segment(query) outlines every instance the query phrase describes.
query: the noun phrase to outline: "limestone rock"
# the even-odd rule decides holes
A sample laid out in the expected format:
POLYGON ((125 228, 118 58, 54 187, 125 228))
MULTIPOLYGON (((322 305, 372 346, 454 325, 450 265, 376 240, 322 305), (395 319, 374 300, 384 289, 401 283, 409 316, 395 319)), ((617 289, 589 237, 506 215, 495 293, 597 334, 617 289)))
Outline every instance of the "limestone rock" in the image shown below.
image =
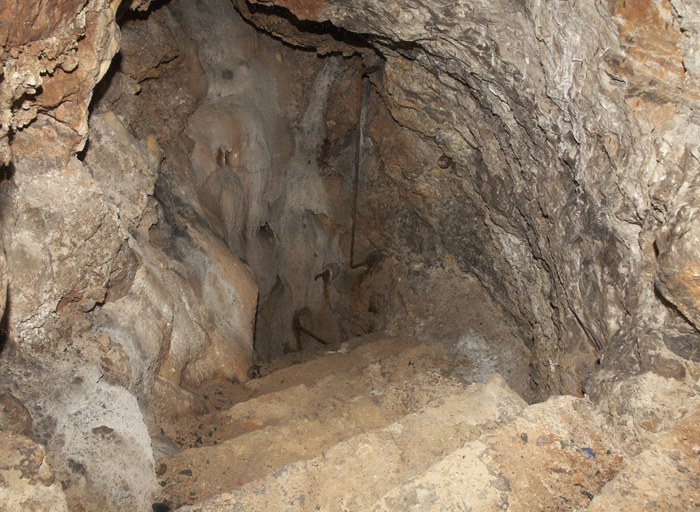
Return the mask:
POLYGON ((601 493, 594 498, 588 510, 592 512, 641 510, 653 508, 664 510, 691 510, 696 507, 700 497, 700 491, 693 477, 698 471, 698 453, 700 449, 700 433, 698 427, 699 416, 697 409, 687 415, 655 440, 651 447, 629 461, 626 468, 602 489, 601 493))
POLYGON ((85 162, 88 166, 93 177, 99 182, 106 200, 115 205, 119 213, 119 217, 127 229, 132 230, 139 225, 147 204, 147 198, 152 195, 162 155, 157 143, 152 138, 142 142, 134 138, 113 112, 107 112, 91 116, 90 149, 86 154, 85 162))
POLYGON ((696 388, 669 378, 665 378, 650 372, 618 382, 613 377, 603 384, 594 398, 601 403, 597 406, 604 414, 608 414, 612 423, 619 427, 623 439, 625 443, 624 448, 629 453, 635 455, 655 442, 659 433, 668 431, 680 420, 693 411, 700 401, 696 388))
POLYGON ((45 459, 45 448, 24 436, 0 430, 0 476, 2 484, 0 486, 0 499, 2 503, 2 510, 8 512, 39 512, 49 510, 59 512, 68 512, 66 498, 60 484, 45 459))
POLYGON ((620 470, 622 458, 617 451, 615 431, 604 427, 604 416, 595 414, 591 403, 571 397, 555 397, 546 402, 528 407, 515 419, 454 451, 421 475, 389 491, 370 509, 376 511, 409 512, 469 509, 482 511, 511 510, 521 512, 543 508, 585 509, 592 499, 620 470))
MULTIPOLYGON (((154 248, 144 239, 140 245, 134 240, 134 246, 144 264, 137 271, 128 294, 99 308, 95 313, 95 324, 110 336, 112 342, 128 355, 135 381, 147 385, 146 390, 158 389, 156 375, 160 375, 175 385, 197 386, 210 379, 246 381, 252 358, 252 330, 255 314, 257 287, 250 269, 228 251, 220 240, 193 225, 173 237, 169 250, 170 257, 154 248)), ((166 410, 181 413, 186 402, 178 403, 176 392, 171 398, 171 406, 156 408, 166 417, 170 415, 166 410)), ((167 400, 157 398, 155 404, 166 404, 167 400)), ((108 353, 105 357, 115 361, 108 353)))
MULTIPOLYGON (((479 1, 457 6, 431 1, 367 1, 360 8, 341 1, 300 2, 258 1, 261 9, 274 5, 307 22, 331 23, 345 32, 346 43, 356 34, 382 56, 382 70, 371 78, 392 116, 408 133, 376 118, 372 137, 386 174, 405 191, 404 196, 464 271, 474 272, 500 304, 517 319, 526 339, 534 339, 537 389, 583 395, 584 383, 600 365, 623 366, 615 354, 625 352, 644 368, 651 353, 634 352, 636 330, 649 327, 644 319, 665 314, 647 275, 657 261, 646 239, 658 239, 660 290, 691 320, 695 313, 693 254, 696 205, 689 204, 681 220, 675 213, 689 196, 672 192, 683 188, 691 196, 697 188, 697 118, 693 114, 699 87, 695 77, 698 13, 688 2, 608 2, 604 9, 591 0, 574 5, 550 2, 520 5, 479 1), (435 164, 443 153, 455 163, 444 172, 435 164), (674 239, 691 232, 684 242, 674 239)), ((314 44, 319 35, 306 36, 287 21, 264 21, 260 25, 296 44, 314 44)), ((408 233, 410 216, 395 217, 408 233)), ((253 23, 261 17, 250 9, 253 23)), ((367 51, 365 63, 375 63, 367 51)))
MULTIPOLYGON (((42 117, 15 137, 13 146, 21 152, 15 161, 14 190, 5 189, 3 228, 8 270, 14 276, 9 288, 10 304, 8 319, 10 334, 17 342, 47 347, 51 339, 55 344, 69 329, 77 334, 79 324, 71 326, 58 323, 60 316, 85 313, 104 300, 111 273, 124 263, 128 254, 121 250, 123 244, 114 207, 103 199, 100 185, 76 158, 68 162, 67 155, 61 156, 62 149, 51 150, 48 141, 66 130, 50 117, 42 117), (35 152, 26 146, 44 141, 47 151, 35 152)), ((89 327, 82 323, 82 329, 89 327)))
POLYGON ((371 430, 336 444, 318 456, 282 466, 269 474, 232 491, 183 509, 190 512, 279 509, 302 511, 314 507, 331 511, 352 510, 369 510, 376 499, 395 486, 419 474, 435 462, 498 422, 505 422, 517 415, 526 405, 505 383, 498 374, 494 374, 486 384, 474 383, 457 395, 446 397, 383 428, 371 430))
POLYGON ((666 298, 675 305, 697 329, 700 325, 700 290, 698 286, 700 279, 700 263, 697 257, 697 248, 700 243, 700 234, 696 219, 697 211, 692 203, 684 206, 666 223, 664 231, 657 239, 657 245, 659 253, 657 260, 659 267, 657 278, 657 286, 666 298))
POLYGON ((151 434, 151 440, 153 448, 153 453, 154 461, 157 462, 163 458, 170 457, 178 453, 179 449, 176 443, 162 433, 151 434))
POLYGON ((65 125, 67 129, 64 139, 71 152, 80 151, 87 135, 88 106, 94 86, 106 72, 119 44, 119 34, 115 19, 116 6, 105 0, 58 2, 50 7, 36 2, 9 5, 0 11, 2 26, 0 41, 2 45, 4 79, 0 88, 0 160, 5 166, 10 160, 9 134, 28 125, 42 112, 50 111, 49 115, 65 125), (79 67, 77 53, 79 49, 81 54, 79 67))
POLYGON ((11 393, 5 392, 0 395, 0 430, 7 431, 30 438, 33 436, 33 421, 29 412, 25 406, 11 393))
POLYGON ((153 401, 157 419, 162 422, 167 422, 176 420, 187 415, 200 415, 206 413, 206 407, 201 398, 186 389, 176 385, 172 382, 164 377, 158 376, 155 381, 153 392, 153 401))
POLYGON ((83 385, 74 390, 71 404, 62 404, 67 410, 63 414, 57 409, 56 435, 52 448, 62 455, 63 471, 70 470, 70 485, 65 492, 70 502, 80 501, 87 510, 102 507, 111 510, 126 507, 135 510, 143 509, 149 506, 155 483, 153 452, 146 427, 135 397, 123 388, 109 385, 93 385, 86 379, 83 385))
POLYGON ((120 48, 121 61, 120 70, 137 82, 159 77, 158 66, 174 59, 178 54, 178 47, 171 32, 163 21, 156 22, 155 18, 160 17, 158 13, 146 20, 132 20, 123 27, 120 48), (148 52, 143 51, 144 45, 148 45, 148 52))
MULTIPOLYGON (((81 159, 72 156, 78 146, 69 126, 44 113, 13 137, 14 158, 11 181, 3 183, 2 226, 8 270, 12 275, 4 333, 11 338, 15 360, 3 349, 3 387, 7 386, 32 412, 35 436, 47 446, 57 475, 64 485, 71 509, 147 509, 154 488, 153 449, 148 432, 154 425, 153 383, 164 361, 170 367, 181 357, 175 380, 180 384, 187 365, 192 361, 186 381, 193 385, 211 377, 245 380, 251 357, 256 287, 247 270, 224 249, 221 242, 194 228, 197 252, 206 251, 211 255, 193 255, 187 239, 179 244, 176 256, 192 264, 178 275, 157 265, 170 259, 150 245, 149 228, 160 220, 152 196, 163 153, 155 137, 145 134, 139 141, 113 112, 94 114, 90 144, 81 159), (239 315, 229 313, 235 300, 242 304, 239 315), (196 337, 180 327, 184 324, 193 327, 196 337), (164 286, 178 280, 180 288, 164 286), (20 370, 28 366, 34 369, 26 374, 20 370), (59 362, 52 356, 61 351, 59 362), (104 411, 94 409, 106 403, 104 411)), ((100 16, 89 26, 109 41, 111 32, 100 26, 100 16)))
MULTIPOLYGON (((253 328, 261 355, 268 358, 294 346, 293 321, 332 341, 379 328, 414 330, 415 334, 481 340, 451 300, 451 288, 474 274, 504 313, 518 366, 495 366, 513 371, 521 394, 533 387, 530 399, 560 393, 594 396, 614 425, 627 428, 626 450, 637 454, 679 418, 673 415, 696 401, 700 358, 697 248, 700 174, 699 61, 700 12, 693 1, 511 2, 478 0, 457 4, 428 0, 235 1, 244 17, 294 44, 360 57, 320 59, 261 36, 239 18, 228 0, 173 1, 150 15, 132 16, 106 0, 18 2, 0 6, 0 159, 2 163, 0 300, 3 310, 0 383, 26 406, 73 508, 146 509, 156 480, 128 473, 153 474, 154 422, 182 411, 200 412, 202 405, 190 390, 210 379, 245 381, 253 355, 253 328), (351 221, 355 143, 361 152, 360 222, 351 221), (351 228, 357 227, 357 252, 375 257, 362 269, 347 268, 351 228), (120 67, 106 74, 120 43, 118 13, 125 29, 120 67), (104 453, 117 460, 117 471, 100 458, 104 453), (96 102, 88 129, 88 107, 94 92, 96 102), (522 378, 532 353, 532 379, 522 378), (363 81, 362 68, 380 66, 363 81), (113 80, 95 91, 104 76, 113 80)), ((463 343, 471 352, 492 355, 485 343, 463 343)), ((145 10, 150 1, 132 0, 123 7, 145 10)))
POLYGON ((252 267, 259 285, 259 313, 256 328, 257 345, 262 356, 268 358, 298 345, 291 327, 297 314, 308 310, 307 328, 332 341, 340 340, 341 333, 333 316, 333 305, 338 296, 312 279, 327 266, 343 267, 343 259, 334 230, 323 225, 317 215, 330 215, 330 200, 315 162, 322 135, 320 128, 328 93, 342 64, 337 56, 320 63, 315 56, 292 51, 276 42, 263 38, 237 16, 230 2, 208 0, 197 5, 185 2, 175 2, 169 8, 199 47, 198 55, 208 83, 208 95, 188 119, 186 133, 194 142, 189 170, 178 163, 179 180, 187 181, 194 190, 197 204, 193 206, 213 232, 225 240, 229 249, 252 267))

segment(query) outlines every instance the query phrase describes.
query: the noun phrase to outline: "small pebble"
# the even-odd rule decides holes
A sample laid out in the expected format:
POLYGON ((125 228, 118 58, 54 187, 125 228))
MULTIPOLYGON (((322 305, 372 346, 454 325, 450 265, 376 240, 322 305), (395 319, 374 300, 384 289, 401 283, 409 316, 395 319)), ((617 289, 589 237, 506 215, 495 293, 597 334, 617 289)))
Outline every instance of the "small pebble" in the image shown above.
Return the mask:
POLYGON ((527 444, 528 440, 528 434, 526 433, 522 433, 521 432, 520 437, 524 444, 527 444))
POLYGON ((165 474, 167 470, 167 467, 165 463, 161 463, 156 471, 156 475, 159 476, 161 476, 165 474))
POLYGON ((193 476, 193 474, 191 470, 189 469, 187 469, 180 472, 179 473, 180 475, 193 476))
POLYGON ((444 154, 443 154, 439 157, 438 162, 438 166, 443 169, 449 168, 452 164, 453 162, 451 158, 444 154))
POLYGON ((588 458, 591 459, 595 459, 595 455, 592 449, 587 447, 585 447, 580 449, 580 452, 588 458))

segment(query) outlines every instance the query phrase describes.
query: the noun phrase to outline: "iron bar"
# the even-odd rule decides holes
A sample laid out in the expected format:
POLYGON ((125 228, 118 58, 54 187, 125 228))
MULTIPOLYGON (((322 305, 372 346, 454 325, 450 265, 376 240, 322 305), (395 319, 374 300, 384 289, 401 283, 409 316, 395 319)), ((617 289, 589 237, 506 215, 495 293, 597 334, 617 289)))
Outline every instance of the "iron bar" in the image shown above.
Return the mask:
POLYGON ((307 329, 302 326, 299 317, 294 318, 294 328, 297 340, 298 350, 301 350, 301 344, 299 334, 299 332, 303 332, 321 343, 325 345, 330 345, 329 342, 316 335, 307 329))
POLYGON ((356 132, 355 136, 356 140, 355 154, 354 173, 353 207, 352 218, 351 239, 350 258, 350 268, 355 269, 372 263, 375 258, 370 258, 360 263, 354 264, 354 253, 357 219, 360 164, 360 148, 361 144, 362 128, 361 124, 362 120, 363 88, 363 77, 379 70, 379 66, 372 66, 370 67, 362 68, 358 74, 357 81, 357 90, 358 104, 356 122, 356 132))
POLYGON ((314 277, 314 281, 319 280, 317 279, 322 278, 325 283, 326 283, 330 280, 332 276, 332 272, 330 268, 327 268, 322 272, 318 274, 314 277))

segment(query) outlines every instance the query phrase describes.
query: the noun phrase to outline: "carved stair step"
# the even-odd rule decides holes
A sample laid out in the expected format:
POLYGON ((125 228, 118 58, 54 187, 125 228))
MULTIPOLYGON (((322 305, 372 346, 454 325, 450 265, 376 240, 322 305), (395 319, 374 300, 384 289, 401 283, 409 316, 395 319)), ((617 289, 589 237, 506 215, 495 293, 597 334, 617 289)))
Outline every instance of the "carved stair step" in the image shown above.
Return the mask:
POLYGON ((468 441, 477 437, 486 429, 491 428, 513 417, 528 404, 510 389, 500 375, 494 374, 486 384, 477 383, 467 386, 462 392, 440 399, 438 404, 405 416, 399 421, 380 429, 376 429, 338 443, 315 457, 285 465, 264 477, 245 485, 239 489, 182 509, 191 512, 236 511, 260 511, 264 510, 287 511, 321 510, 325 511, 366 510, 380 497, 397 485, 420 473, 468 441))
POLYGON ((249 381, 244 386, 251 398, 272 392, 277 392, 281 390, 301 384, 311 385, 324 376, 337 374, 355 368, 365 367, 375 362, 398 354, 410 347, 420 345, 416 339, 408 336, 398 337, 383 335, 368 335, 352 341, 349 352, 338 352, 329 354, 295 365, 281 369, 262 378, 249 381))
MULTIPOLYGON (((389 383, 407 380, 420 373, 432 368, 443 369, 448 366, 448 355, 444 346, 439 343, 416 345, 411 338, 407 340, 387 339, 385 345, 393 350, 388 355, 364 348, 345 354, 337 354, 334 367, 339 370, 331 374, 322 373, 320 377, 315 377, 312 369, 304 364, 284 369, 284 379, 271 374, 268 378, 283 382, 302 380, 300 384, 260 395, 237 404, 226 411, 220 411, 195 418, 189 418, 180 423, 179 430, 189 432, 188 442, 200 447, 213 445, 268 426, 280 424, 292 418, 313 415, 317 409, 328 409, 336 403, 384 387, 389 383), (358 365, 349 367, 336 359, 348 358, 358 365)), ((260 388, 267 390, 269 383, 260 388)))
MULTIPOLYGON (((373 512, 391 512, 463 510, 527 512, 535 510, 583 510, 623 465, 623 457, 619 450, 622 444, 600 414, 595 412, 589 401, 567 396, 552 398, 544 403, 530 406, 511 422, 470 442, 434 465, 424 473, 389 491, 372 507, 364 508, 373 512)), ((632 507, 624 510, 642 510, 632 507)))
POLYGON ((408 414, 450 399, 463 400, 467 385, 454 376, 445 377, 440 370, 430 370, 403 381, 385 383, 383 387, 367 388, 364 393, 345 400, 333 398, 320 403, 305 415, 295 416, 280 424, 251 432, 217 445, 185 450, 163 460, 168 470, 159 479, 166 483, 163 490, 164 496, 176 497, 184 503, 192 493, 200 500, 234 489, 269 473, 278 467, 302 459, 313 458, 338 442, 377 428, 386 426, 408 414), (180 473, 189 470, 193 475, 180 473))

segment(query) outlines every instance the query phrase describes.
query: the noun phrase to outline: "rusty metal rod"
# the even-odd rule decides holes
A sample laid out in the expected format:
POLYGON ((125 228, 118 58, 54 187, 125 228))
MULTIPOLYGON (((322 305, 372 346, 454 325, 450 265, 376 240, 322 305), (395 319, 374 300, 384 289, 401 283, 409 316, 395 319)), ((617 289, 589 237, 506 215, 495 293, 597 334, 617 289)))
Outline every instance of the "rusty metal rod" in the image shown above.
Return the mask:
POLYGON ((314 277, 314 281, 319 280, 317 279, 322 278, 324 282, 328 282, 332 276, 332 272, 330 268, 328 268, 322 272, 318 274, 314 277))
POLYGON ((357 81, 357 90, 358 104, 356 122, 355 140, 356 144, 355 152, 354 173, 353 208, 352 217, 351 239, 350 260, 350 267, 353 269, 372 263, 373 259, 368 259, 360 263, 354 264, 354 254, 356 227, 357 221, 358 199, 360 164, 360 152, 362 129, 361 122, 362 120, 363 86, 363 77, 379 70, 379 66, 372 66, 370 67, 362 68, 358 74, 357 81))
MULTIPOLYGON (((380 69, 379 66, 363 67, 358 74, 357 81, 358 103, 355 138, 356 145, 355 150, 354 175, 353 204, 351 236, 350 263, 350 267, 354 269, 362 266, 371 265, 375 262, 376 256, 370 255, 364 262, 354 264, 354 252, 357 221, 358 200, 360 157, 360 151, 362 131, 361 120, 362 122, 362 106, 363 96, 362 91, 363 77, 380 69)), ((302 350, 301 346, 300 333, 304 333, 325 345, 330 345, 330 343, 302 326, 299 317, 295 317, 293 323, 294 330, 297 343, 297 350, 302 350)), ((328 268, 315 276, 314 281, 322 277, 326 285, 332 276, 332 270, 328 268)))
MULTIPOLYGON (((295 331, 304 333, 308 335, 321 343, 325 345, 329 345, 331 344, 327 341, 314 334, 310 331, 302 326, 299 318, 294 318, 294 327, 295 331)), ((301 343, 297 334, 298 348, 301 351, 301 343)))

